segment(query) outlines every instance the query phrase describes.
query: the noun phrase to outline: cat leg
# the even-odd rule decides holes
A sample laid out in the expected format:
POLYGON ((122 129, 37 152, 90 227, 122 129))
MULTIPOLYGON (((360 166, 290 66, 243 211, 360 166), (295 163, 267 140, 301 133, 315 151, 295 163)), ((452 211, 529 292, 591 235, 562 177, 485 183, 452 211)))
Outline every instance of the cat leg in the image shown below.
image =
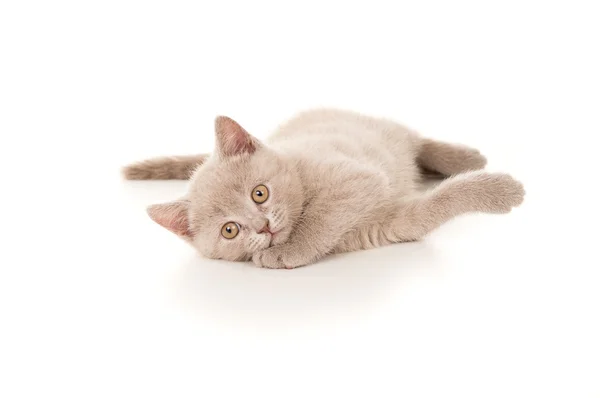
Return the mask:
POLYGON ((420 147, 417 157, 417 161, 420 166, 427 170, 437 172, 445 176, 449 176, 469 171, 473 171, 483 169, 487 162, 486 158, 475 149, 466 146, 438 141, 426 138, 420 140, 420 147))
POLYGON ((198 155, 164 157, 154 158, 134 163, 124 167, 122 171, 124 177, 129 180, 167 180, 172 179, 185 180, 189 179, 196 168, 208 159, 209 154, 200 154, 198 155))
POLYGON ((446 180, 437 187, 426 193, 409 201, 401 206, 385 234, 392 240, 397 242, 418 240, 451 219, 462 214, 473 212, 496 213, 509 213, 512 208, 520 205, 524 199, 525 191, 522 184, 507 174, 477 171, 461 174, 446 180))

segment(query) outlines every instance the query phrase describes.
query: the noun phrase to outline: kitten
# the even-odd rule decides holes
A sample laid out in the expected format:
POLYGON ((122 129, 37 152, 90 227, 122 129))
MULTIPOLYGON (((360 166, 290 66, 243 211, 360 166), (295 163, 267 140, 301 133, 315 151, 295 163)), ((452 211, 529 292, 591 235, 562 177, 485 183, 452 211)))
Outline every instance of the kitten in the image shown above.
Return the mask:
POLYGON ((263 144, 232 119, 220 115, 215 121, 216 147, 212 154, 152 159, 125 167, 123 171, 126 179, 192 179, 186 196, 173 202, 151 205, 147 211, 153 220, 190 243, 203 255, 211 258, 238 261, 252 261, 258 266, 270 268, 294 268, 312 263, 329 254, 366 249, 392 243, 418 240, 453 217, 470 212, 506 213, 523 202, 525 192, 522 184, 506 174, 483 172, 487 160, 476 150, 465 146, 441 142, 426 138, 390 120, 334 109, 304 111, 285 123, 263 144), (421 193, 416 190, 423 169, 449 177, 429 192, 421 193))

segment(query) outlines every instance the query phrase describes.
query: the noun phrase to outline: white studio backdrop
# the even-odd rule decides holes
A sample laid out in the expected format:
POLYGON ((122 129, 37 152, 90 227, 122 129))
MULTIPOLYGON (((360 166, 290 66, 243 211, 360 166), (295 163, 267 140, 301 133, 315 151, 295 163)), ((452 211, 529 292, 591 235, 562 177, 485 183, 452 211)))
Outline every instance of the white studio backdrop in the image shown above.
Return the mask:
POLYGON ((2 224, 0 250, 0 397, 79 396, 212 396, 597 397, 600 393, 600 263, 597 252, 597 138, 600 131, 600 7, 595 1, 372 1, 366 2, 162 1, 0 1, 0 160, 2 224), (261 139, 295 111, 318 106, 335 106, 393 118, 432 137, 476 146, 489 158, 489 169, 509 172, 526 184, 525 205, 505 217, 471 215, 454 221, 421 243, 351 254, 287 273, 201 259, 191 249, 155 226, 144 213, 146 204, 173 199, 186 189, 183 182, 124 183, 118 171, 125 163, 151 156, 211 151, 214 116, 230 115, 261 139))

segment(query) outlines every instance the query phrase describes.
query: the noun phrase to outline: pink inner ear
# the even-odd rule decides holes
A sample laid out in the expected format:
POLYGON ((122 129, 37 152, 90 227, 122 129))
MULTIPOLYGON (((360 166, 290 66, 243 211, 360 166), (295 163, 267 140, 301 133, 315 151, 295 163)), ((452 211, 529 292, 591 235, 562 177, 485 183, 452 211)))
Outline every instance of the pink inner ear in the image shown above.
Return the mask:
POLYGON ((235 121, 225 116, 218 116, 215 121, 215 129, 218 149, 220 153, 226 156, 231 156, 245 153, 252 154, 257 150, 258 146, 257 141, 243 128, 235 121))
POLYGON ((147 210, 149 215, 155 222, 174 233, 182 237, 191 238, 192 236, 189 226, 188 212, 189 208, 189 202, 183 201, 177 201, 168 203, 152 205, 147 210))

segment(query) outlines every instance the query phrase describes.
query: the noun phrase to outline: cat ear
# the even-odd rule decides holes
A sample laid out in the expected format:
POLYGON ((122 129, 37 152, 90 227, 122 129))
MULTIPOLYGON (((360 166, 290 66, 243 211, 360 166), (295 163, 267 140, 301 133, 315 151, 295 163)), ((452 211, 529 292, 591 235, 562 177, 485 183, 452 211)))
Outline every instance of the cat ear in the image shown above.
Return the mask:
POLYGON ((180 201, 177 201, 159 204, 155 204, 148 207, 147 211, 152 220, 179 236, 186 239, 190 239, 193 237, 189 227, 189 220, 188 216, 189 210, 189 201, 178 200, 180 201))
POLYGON ((232 156, 246 153, 251 154, 255 152, 261 145, 259 141, 248 133, 247 131, 231 118, 224 116, 218 116, 215 120, 216 146, 217 151, 216 152, 223 156, 232 156))

